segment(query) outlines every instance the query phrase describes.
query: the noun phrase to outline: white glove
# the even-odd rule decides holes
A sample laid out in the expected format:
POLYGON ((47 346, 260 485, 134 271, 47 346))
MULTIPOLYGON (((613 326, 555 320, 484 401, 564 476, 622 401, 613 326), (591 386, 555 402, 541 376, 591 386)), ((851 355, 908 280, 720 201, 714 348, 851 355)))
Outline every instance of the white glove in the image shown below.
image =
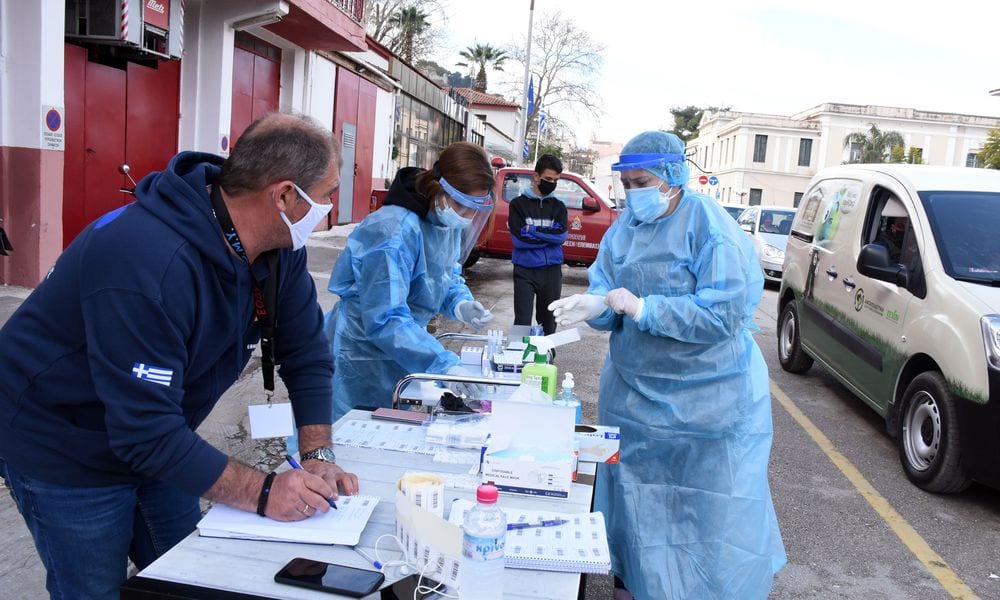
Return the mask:
POLYGON ((634 320, 638 320, 642 312, 644 305, 644 300, 635 296, 632 292, 625 288, 618 288, 609 292, 606 298, 606 303, 618 314, 625 314, 634 320))
POLYGON ((576 294, 553 302, 547 308, 552 311, 557 324, 565 326, 582 321, 590 320, 595 318, 606 310, 605 296, 590 294, 576 294))
POLYGON ((467 300, 459 303, 456 308, 456 316, 459 321, 471 325, 474 329, 478 330, 492 320, 492 314, 480 302, 467 300))
MULTIPOLYGON (((445 382, 447 386, 453 393, 464 396, 468 399, 477 398, 482 398, 484 391, 482 386, 474 383, 456 382, 445 382)), ((481 377, 481 373, 477 373, 467 369, 460 365, 455 365, 448 369, 447 374, 450 375, 466 377, 470 376, 481 377)))

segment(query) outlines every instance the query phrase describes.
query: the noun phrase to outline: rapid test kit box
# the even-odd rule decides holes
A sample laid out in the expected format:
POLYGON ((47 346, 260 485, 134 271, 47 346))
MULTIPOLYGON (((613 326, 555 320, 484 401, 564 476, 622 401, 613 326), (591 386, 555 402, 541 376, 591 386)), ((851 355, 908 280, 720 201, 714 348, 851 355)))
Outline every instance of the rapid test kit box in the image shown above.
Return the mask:
POLYGON ((556 498, 567 498, 571 489, 574 467, 573 441, 576 410, 572 407, 505 401, 492 403, 490 443, 484 455, 482 481, 492 483, 503 493, 556 498))
POLYGON ((619 460, 620 444, 620 427, 577 425, 575 429, 575 439, 579 446, 579 460, 587 462, 617 464, 619 460))

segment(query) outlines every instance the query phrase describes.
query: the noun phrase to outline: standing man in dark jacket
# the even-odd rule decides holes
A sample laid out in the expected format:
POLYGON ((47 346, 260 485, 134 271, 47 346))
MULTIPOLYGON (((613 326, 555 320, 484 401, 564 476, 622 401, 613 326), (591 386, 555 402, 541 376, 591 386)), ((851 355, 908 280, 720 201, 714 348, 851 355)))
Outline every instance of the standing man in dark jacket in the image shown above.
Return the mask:
POLYGON ((357 491, 357 478, 333 463, 330 422, 332 361, 322 327, 322 314, 302 247, 307 236, 330 209, 330 196, 339 186, 339 156, 331 133, 304 117, 273 114, 256 121, 244 133, 228 159, 194 152, 178 153, 163 172, 150 174, 138 184, 136 202, 108 213, 86 228, 67 248, 46 277, 0 331, 0 471, 30 531, 47 573, 47 589, 52 597, 116 598, 130 559, 142 569, 195 529, 199 517, 199 496, 282 521, 302 520, 329 509, 328 499, 357 491), (273 388, 274 363, 278 364, 298 423, 304 469, 269 474, 237 462, 209 444, 194 432, 247 363, 260 340, 266 388, 273 388))
POLYGON ((560 298, 561 292, 563 253, 562 246, 567 236, 567 210, 565 204, 553 195, 563 167, 558 157, 545 153, 536 162, 532 186, 511 202, 509 210, 508 223, 513 245, 512 259, 513 267, 515 325, 532 325, 532 311, 534 307, 536 321, 543 327, 546 336, 555 332, 556 323, 547 305, 560 298))

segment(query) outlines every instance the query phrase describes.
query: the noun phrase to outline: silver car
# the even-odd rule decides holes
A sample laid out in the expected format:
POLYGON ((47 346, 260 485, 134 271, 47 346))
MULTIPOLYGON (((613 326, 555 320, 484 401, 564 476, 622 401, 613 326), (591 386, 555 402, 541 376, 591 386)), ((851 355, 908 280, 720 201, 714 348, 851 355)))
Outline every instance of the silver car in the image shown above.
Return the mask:
POLYGON ((795 212, 795 208, 772 206, 751 206, 742 212, 737 221, 740 227, 750 236, 757 251, 761 267, 766 281, 780 283, 781 279, 786 246, 795 212))

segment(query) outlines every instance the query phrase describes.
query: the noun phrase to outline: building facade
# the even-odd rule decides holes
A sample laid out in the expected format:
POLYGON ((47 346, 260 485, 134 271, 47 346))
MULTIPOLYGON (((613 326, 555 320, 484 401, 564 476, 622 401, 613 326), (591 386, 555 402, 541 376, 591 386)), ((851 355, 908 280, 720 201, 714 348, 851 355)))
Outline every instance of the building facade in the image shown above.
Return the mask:
POLYGON ((173 154, 184 149, 226 155, 249 123, 265 113, 280 110, 308 115, 330 128, 343 147, 341 186, 325 226, 359 221, 369 213, 371 190, 390 178, 399 166, 430 166, 446 143, 475 136, 467 131, 467 112, 436 85, 407 70, 405 64, 365 34, 363 0, 0 0, 0 225, 11 241, 13 252, 0 258, 0 284, 35 286, 74 237, 98 216, 131 202, 131 180, 119 170, 126 163, 134 180, 164 167, 173 154))
POLYGON ((986 141, 989 131, 1000 123, 996 117, 979 116, 927 111, 905 108, 826 103, 791 116, 783 116, 725 111, 703 114, 698 137, 688 142, 689 155, 692 160, 690 187, 726 203, 750 205, 767 204, 793 207, 797 205, 811 177, 823 168, 858 160, 859 145, 845 145, 845 137, 856 132, 866 132, 873 123, 881 130, 898 132, 904 139, 906 152, 926 164, 949 166, 978 166, 976 155, 986 141))

